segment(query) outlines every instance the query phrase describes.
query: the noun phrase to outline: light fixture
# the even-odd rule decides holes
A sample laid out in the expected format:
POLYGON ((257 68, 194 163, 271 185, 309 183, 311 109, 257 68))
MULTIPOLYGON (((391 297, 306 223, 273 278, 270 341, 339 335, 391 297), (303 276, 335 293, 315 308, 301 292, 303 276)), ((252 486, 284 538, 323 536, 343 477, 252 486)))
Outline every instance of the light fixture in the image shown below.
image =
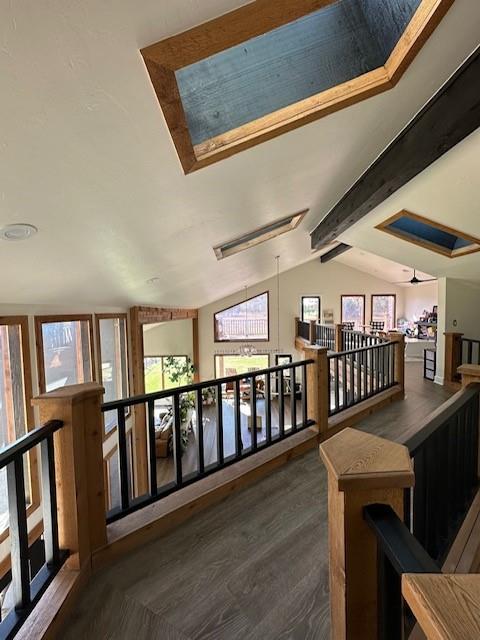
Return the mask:
POLYGON ((276 264, 276 278, 277 300, 277 346, 276 351, 279 355, 281 353, 280 346, 280 255, 275 256, 276 264))
POLYGON ((152 285, 157 284, 160 280, 160 278, 158 277, 152 277, 146 281, 148 285, 152 285))
POLYGON ((34 226, 29 224, 21 223, 17 223, 13 224, 10 224, 0 229, 0 238, 9 241, 19 241, 28 239, 36 234, 39 230, 34 226))

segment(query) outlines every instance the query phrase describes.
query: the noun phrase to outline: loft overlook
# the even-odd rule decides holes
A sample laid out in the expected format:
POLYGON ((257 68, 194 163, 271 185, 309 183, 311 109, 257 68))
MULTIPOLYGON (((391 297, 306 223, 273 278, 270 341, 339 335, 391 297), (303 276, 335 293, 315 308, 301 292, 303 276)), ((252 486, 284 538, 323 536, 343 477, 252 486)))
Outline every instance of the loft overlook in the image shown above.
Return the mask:
POLYGON ((410 638, 477 640, 480 636, 480 239, 478 229, 480 121, 480 4, 475 0, 175 0, 64 3, 60 0, 0 5, 0 119, 0 268, 3 273, 0 330, 0 638, 22 640, 168 638, 174 640, 392 640, 410 638))

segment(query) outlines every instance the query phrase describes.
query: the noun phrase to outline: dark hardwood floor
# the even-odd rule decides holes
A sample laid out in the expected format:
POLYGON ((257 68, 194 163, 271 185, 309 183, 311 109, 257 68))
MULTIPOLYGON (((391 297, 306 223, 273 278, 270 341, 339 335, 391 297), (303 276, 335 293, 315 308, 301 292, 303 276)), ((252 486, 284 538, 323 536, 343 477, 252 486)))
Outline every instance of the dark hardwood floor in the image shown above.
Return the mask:
MULTIPOLYGON (((200 514, 165 537, 141 549, 94 577, 71 617, 62 639, 161 640, 236 640, 327 640, 329 636, 328 566, 326 474, 316 451, 312 451, 254 485, 232 496, 224 502, 200 514)), ((362 422, 359 428, 398 441, 407 438, 428 415, 451 395, 448 390, 423 380, 420 363, 407 363, 407 400, 392 404, 362 422)))

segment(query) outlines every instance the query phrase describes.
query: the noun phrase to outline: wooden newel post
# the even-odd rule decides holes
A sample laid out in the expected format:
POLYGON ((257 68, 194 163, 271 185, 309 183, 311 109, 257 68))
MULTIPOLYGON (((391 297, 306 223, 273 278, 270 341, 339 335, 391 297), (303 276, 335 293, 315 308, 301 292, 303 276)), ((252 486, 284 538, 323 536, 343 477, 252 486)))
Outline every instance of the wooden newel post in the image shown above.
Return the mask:
POLYGON ((377 544, 375 536, 364 520, 363 509, 366 505, 378 503, 390 505, 403 520, 404 489, 414 485, 414 476, 411 459, 406 447, 348 427, 320 445, 320 452, 328 473, 329 554, 330 568, 331 638, 338 640, 376 640, 378 636, 377 609, 377 544))
POLYGON ((343 351, 343 325, 341 324, 336 324, 335 327, 335 350, 337 353, 343 351))
POLYGON ((450 383, 458 381, 458 377, 457 372, 458 368, 462 363, 462 341, 463 333, 449 332, 444 332, 445 342, 445 355, 444 382, 450 383))
POLYGON ((307 366, 307 410, 309 418, 315 420, 321 434, 325 433, 328 429, 328 415, 329 403, 328 386, 329 362, 327 357, 328 349, 325 347, 312 347, 304 347, 305 360, 313 359, 315 364, 307 366))
POLYGON ((400 387, 403 393, 405 393, 405 336, 403 333, 390 331, 388 335, 390 341, 395 343, 395 369, 394 373, 395 377, 395 381, 400 387))
POLYGON ((67 386, 35 398, 32 403, 39 408, 41 422, 45 423, 53 419, 63 421, 64 426, 54 434, 56 484, 57 490, 57 505, 60 548, 69 549, 70 555, 67 561, 68 568, 78 570, 90 564, 92 552, 104 546, 107 541, 103 465, 103 420, 100 408, 104 391, 103 387, 95 383, 67 386))
POLYGON ((311 320, 310 322, 309 329, 309 340, 311 345, 315 345, 316 343, 316 326, 317 324, 315 320, 311 320))

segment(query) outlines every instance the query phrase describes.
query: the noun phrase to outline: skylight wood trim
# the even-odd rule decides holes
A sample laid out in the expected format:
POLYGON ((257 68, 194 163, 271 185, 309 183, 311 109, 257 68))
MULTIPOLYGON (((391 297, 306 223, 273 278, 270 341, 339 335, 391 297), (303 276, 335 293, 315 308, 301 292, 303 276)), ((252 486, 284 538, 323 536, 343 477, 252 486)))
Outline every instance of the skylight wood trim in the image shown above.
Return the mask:
POLYGON ((396 238, 442 255, 451 259, 475 253, 480 251, 480 239, 440 223, 434 221, 425 217, 411 212, 407 210, 402 210, 388 219, 377 225, 375 228, 396 238), (473 246, 466 247, 451 250, 447 248, 426 240, 422 240, 391 228, 388 226, 403 217, 406 217, 421 222, 439 230, 449 233, 472 243, 473 246))
POLYGON ((455 0, 423 0, 385 65, 373 71, 222 134, 193 147, 175 75, 175 71, 287 24, 334 3, 336 0, 278 0, 274 4, 269 0, 257 0, 245 6, 184 32, 144 48, 141 52, 185 174, 187 174, 308 123, 393 87, 399 80, 408 66, 449 9, 455 0))
POLYGON ((396 85, 410 64, 453 4, 455 0, 423 0, 390 56, 385 65, 386 72, 389 77, 392 86, 396 85))

